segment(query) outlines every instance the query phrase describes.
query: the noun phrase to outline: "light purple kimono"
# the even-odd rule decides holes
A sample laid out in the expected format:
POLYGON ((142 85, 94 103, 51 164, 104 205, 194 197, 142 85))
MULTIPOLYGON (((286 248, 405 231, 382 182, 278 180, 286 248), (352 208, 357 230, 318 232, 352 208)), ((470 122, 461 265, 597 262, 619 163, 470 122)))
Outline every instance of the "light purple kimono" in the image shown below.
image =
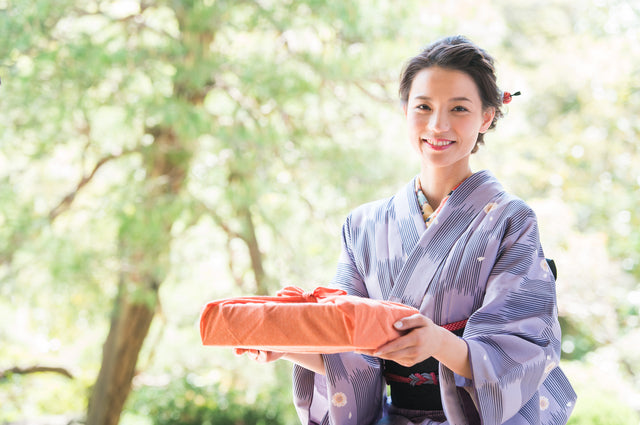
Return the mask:
MULTIPOLYGON (((332 286, 363 297, 400 302, 414 307, 440 325, 468 319, 463 338, 468 345, 473 379, 467 379, 439 364, 440 392, 448 424, 472 424, 471 416, 479 416, 482 424, 565 424, 574 406, 577 396, 559 366, 561 332, 557 317, 555 282, 540 244, 536 218, 532 210, 521 200, 507 193, 489 171, 481 171, 466 179, 453 193, 433 223, 427 230, 418 205, 413 181, 393 197, 362 205, 349 215, 343 227, 343 249, 332 286)), ((323 376, 298 366, 294 366, 294 400, 302 424, 371 425, 388 413, 389 407, 380 359, 352 353, 323 355, 327 375, 323 376)), ((407 412, 415 424, 437 424, 415 412, 407 412)))

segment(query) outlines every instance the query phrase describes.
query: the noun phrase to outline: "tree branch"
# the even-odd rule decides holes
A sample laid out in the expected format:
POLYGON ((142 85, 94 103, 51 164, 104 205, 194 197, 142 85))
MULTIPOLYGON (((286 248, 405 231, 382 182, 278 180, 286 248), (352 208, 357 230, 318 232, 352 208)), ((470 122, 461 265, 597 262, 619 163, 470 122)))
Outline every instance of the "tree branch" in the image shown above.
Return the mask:
POLYGON ((229 272, 235 283, 237 287, 243 289, 244 287, 244 275, 236 273, 236 269, 234 260, 233 251, 231 244, 232 239, 230 237, 227 233, 227 241, 226 245, 228 256, 228 266, 229 272))
POLYGON ((245 245, 249 252, 251 264, 251 268, 254 274, 257 293, 263 295, 267 293, 267 282, 268 278, 264 269, 262 255, 260 251, 252 218, 250 211, 246 208, 242 208, 238 213, 239 218, 243 221, 244 231, 239 232, 234 230, 211 208, 207 206, 204 202, 200 202, 201 207, 224 232, 227 236, 227 250, 229 258, 228 265, 229 270, 236 284, 241 288, 244 286, 244 278, 236 273, 234 265, 233 252, 231 245, 232 239, 240 239, 245 245))
POLYGON ((364 86, 361 82, 355 81, 351 81, 351 83, 367 96, 373 100, 385 104, 394 104, 394 99, 391 97, 385 96, 386 93, 384 84, 381 82, 377 82, 377 86, 381 88, 385 94, 376 94, 364 86))
POLYGON ((243 288, 244 284, 244 280, 242 276, 238 275, 235 271, 233 255, 233 251, 231 248, 231 240, 237 238, 242 240, 246 243, 243 236, 238 232, 234 230, 211 208, 200 200, 198 203, 200 208, 213 219, 216 225, 220 227, 227 236, 227 244, 226 242, 228 257, 228 269, 235 283, 239 288, 243 288))
POLYGON ((100 168, 105 164, 110 161, 138 151, 139 150, 128 150, 116 155, 108 155, 100 159, 95 165, 92 171, 88 175, 84 175, 77 184, 75 189, 66 195, 48 214, 49 221, 52 222, 62 213, 69 209, 79 191, 87 184, 90 182, 100 168))
POLYGON ((9 378, 12 374, 20 374, 22 375, 27 374, 47 372, 55 373, 60 374, 70 379, 74 379, 74 376, 66 369, 61 367, 39 366, 38 365, 25 368, 15 367, 1 371, 0 372, 0 380, 9 378))
POLYGON ((164 30, 147 25, 142 19, 135 19, 142 17, 143 12, 151 6, 143 2, 140 6, 141 8, 140 13, 134 14, 119 18, 114 17, 101 11, 97 12, 91 12, 78 8, 73 9, 77 17, 92 16, 103 16, 109 19, 111 23, 124 23, 128 24, 132 23, 139 29, 146 29, 159 35, 165 36, 171 39, 175 40, 179 39, 177 37, 164 30))
POLYGON ((237 238, 242 239, 242 235, 236 231, 226 224, 224 220, 218 215, 214 209, 210 207, 204 202, 200 200, 195 200, 195 206, 199 208, 198 215, 205 214, 210 216, 213 220, 227 235, 229 239, 237 238))

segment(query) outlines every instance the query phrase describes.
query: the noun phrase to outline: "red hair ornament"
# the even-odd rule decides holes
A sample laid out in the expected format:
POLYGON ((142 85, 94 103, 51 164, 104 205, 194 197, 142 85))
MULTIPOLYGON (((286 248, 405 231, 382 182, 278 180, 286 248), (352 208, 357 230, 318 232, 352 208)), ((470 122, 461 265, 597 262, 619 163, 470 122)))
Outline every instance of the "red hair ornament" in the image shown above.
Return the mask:
POLYGON ((512 93, 504 91, 503 94, 502 100, 503 104, 507 104, 510 103, 513 97, 521 95, 521 92, 519 91, 516 92, 512 94, 512 93))

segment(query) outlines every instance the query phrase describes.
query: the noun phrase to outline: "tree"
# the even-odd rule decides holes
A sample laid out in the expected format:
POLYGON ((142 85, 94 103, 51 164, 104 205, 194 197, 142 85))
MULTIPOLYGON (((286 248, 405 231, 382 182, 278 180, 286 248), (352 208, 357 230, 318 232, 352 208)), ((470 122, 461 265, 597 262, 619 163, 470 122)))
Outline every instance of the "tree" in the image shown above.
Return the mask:
POLYGON ((269 8, 256 1, 60 2, 43 1, 12 6, 2 28, 5 39, 19 33, 14 44, 3 47, 10 75, 2 80, 11 93, 1 100, 14 111, 3 119, 4 159, 22 158, 6 170, 3 197, 12 202, 3 215, 10 224, 2 238, 2 258, 7 269, 24 267, 14 261, 15 254, 34 251, 34 245, 66 247, 71 240, 75 249, 47 253, 52 268, 73 279, 92 274, 91 263, 112 263, 103 270, 107 282, 84 281, 98 286, 97 294, 115 292, 108 335, 104 343, 100 371, 92 390, 87 417, 88 424, 116 424, 128 394, 140 352, 157 308, 159 289, 167 275, 168 258, 176 228, 210 218, 227 239, 230 272, 242 291, 263 294, 272 289, 275 281, 296 266, 268 269, 259 233, 268 234, 271 246, 286 246, 286 239, 279 239, 280 222, 301 207, 319 218, 326 214, 310 196, 337 201, 356 194, 363 182, 380 188, 389 168, 369 177, 354 170, 358 167, 369 167, 376 150, 360 148, 370 141, 353 139, 354 131, 378 136, 348 97, 357 96, 392 105, 387 88, 388 76, 363 61, 376 56, 363 49, 363 41, 372 34, 387 37, 392 28, 367 26, 357 19, 367 9, 358 3, 287 2, 286 7, 269 8), (44 186, 22 194, 15 180, 28 174, 44 186), (64 173, 57 174, 45 168, 61 158, 68 163, 64 173), (99 240, 88 241, 83 254, 77 240, 81 234, 97 234, 99 240), (71 270, 58 265, 68 261, 79 268, 71 270), (22 152, 26 140, 30 151, 22 152))
MULTIPOLYGON (((88 423, 116 423, 140 363, 139 357, 162 301, 162 289, 192 264, 178 264, 176 246, 190 242, 188 232, 206 231, 217 263, 226 264, 226 271, 208 279, 203 288, 233 286, 232 294, 269 292, 284 283, 311 286, 330 279, 339 246, 339 226, 346 212, 359 203, 390 194, 414 174, 395 95, 400 64, 423 44, 445 34, 465 33, 498 57, 499 82, 508 90, 523 91, 477 157, 524 199, 546 198, 578 218, 574 230, 585 235, 547 247, 550 254, 594 240, 603 241, 628 273, 626 281, 607 259, 599 276, 611 276, 637 293, 638 264, 637 187, 637 62, 638 8, 633 2, 617 1, 580 4, 566 0, 536 1, 437 2, 256 0, 133 0, 0 1, 0 40, 0 76, 0 318, 11 324, 0 328, 0 369, 29 370, 40 352, 19 337, 34 329, 47 338, 38 347, 88 341, 80 371, 72 370, 75 383, 97 373, 88 414, 88 423), (614 66, 602 66, 602 57, 613 57, 614 66), (608 238, 591 237, 598 230, 608 238)), ((572 353, 577 358, 597 349, 599 336, 613 329, 611 340, 630 341, 638 316, 637 299, 598 296, 608 319, 605 326, 589 311, 583 327, 574 317, 563 317, 567 341, 587 341, 572 353)), ((560 266, 560 283, 574 299, 603 287, 598 278, 560 266)), ((637 373, 637 361, 630 354, 620 363, 632 374, 637 373)))

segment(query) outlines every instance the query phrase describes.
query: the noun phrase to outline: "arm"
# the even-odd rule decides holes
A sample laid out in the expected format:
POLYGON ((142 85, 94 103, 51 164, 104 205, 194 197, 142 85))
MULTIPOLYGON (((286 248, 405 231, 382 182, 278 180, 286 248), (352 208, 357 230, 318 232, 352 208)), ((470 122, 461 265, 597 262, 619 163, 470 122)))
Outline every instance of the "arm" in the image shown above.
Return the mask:
POLYGON ((282 358, 300 366, 313 372, 317 373, 321 375, 325 375, 325 368, 323 360, 321 354, 312 354, 290 353, 286 353, 282 358))
POLYGON ((478 283, 484 288, 481 306, 469 316, 464 335, 473 377, 468 381, 443 364, 440 369, 440 379, 444 405, 452 412, 457 409, 460 387, 474 400, 483 424, 500 424, 511 419, 515 422, 547 422, 553 417, 561 417, 561 410, 567 406, 557 381, 549 384, 555 394, 545 393, 541 385, 558 364, 560 351, 560 335, 555 296, 555 282, 546 263, 539 239, 535 214, 522 202, 510 202, 503 207, 494 208, 486 216, 494 218, 495 227, 487 226, 487 233, 479 229, 475 236, 489 239, 488 248, 492 242, 497 249, 478 254, 490 260, 491 267, 486 278, 479 276, 478 283), (540 410, 537 401, 544 395, 556 409, 540 410))
POLYGON ((287 360, 302 367, 318 374, 325 375, 324 363, 320 354, 292 353, 285 353, 253 349, 235 348, 234 351, 236 355, 241 355, 245 353, 252 359, 260 363, 269 363, 281 359, 287 360))

